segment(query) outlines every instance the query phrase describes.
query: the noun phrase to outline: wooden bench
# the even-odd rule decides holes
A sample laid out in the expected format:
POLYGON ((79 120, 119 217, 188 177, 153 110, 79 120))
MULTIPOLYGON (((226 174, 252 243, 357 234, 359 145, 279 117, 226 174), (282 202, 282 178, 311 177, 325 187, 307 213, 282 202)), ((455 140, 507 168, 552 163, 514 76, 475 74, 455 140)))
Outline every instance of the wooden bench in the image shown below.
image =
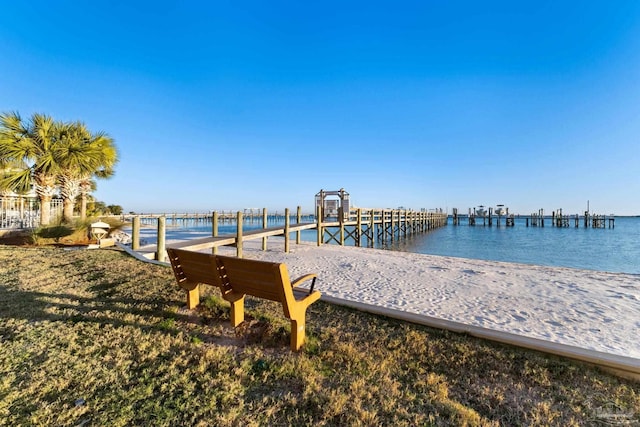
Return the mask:
POLYGON ((285 317, 291 320, 291 350, 298 351, 305 340, 306 309, 321 297, 321 293, 313 289, 317 274, 307 274, 291 282, 286 264, 208 254, 176 249, 167 249, 169 257, 178 285, 187 291, 187 306, 191 309, 198 305, 199 301, 198 283, 219 286, 223 298, 229 302, 231 307, 231 323, 235 327, 244 321, 244 297, 249 295, 282 303, 285 317), (296 287, 307 280, 313 280, 309 290, 296 287))

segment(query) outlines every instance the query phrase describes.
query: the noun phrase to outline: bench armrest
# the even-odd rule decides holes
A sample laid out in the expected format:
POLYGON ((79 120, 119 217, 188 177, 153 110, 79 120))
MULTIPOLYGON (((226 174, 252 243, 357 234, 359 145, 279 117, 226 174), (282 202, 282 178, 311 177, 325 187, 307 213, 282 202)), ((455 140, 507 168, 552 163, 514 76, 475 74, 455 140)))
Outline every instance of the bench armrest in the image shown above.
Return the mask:
POLYGON ((313 273, 309 274, 307 274, 296 279, 291 283, 293 289, 294 288, 298 286, 298 285, 307 280, 313 279, 311 285, 309 289, 309 294, 313 293, 317 276, 317 274, 313 273))
POLYGON ((317 277, 317 274, 313 273, 309 274, 307 274, 298 278, 291 282, 292 287, 296 287, 302 283, 307 280, 313 279, 317 277))

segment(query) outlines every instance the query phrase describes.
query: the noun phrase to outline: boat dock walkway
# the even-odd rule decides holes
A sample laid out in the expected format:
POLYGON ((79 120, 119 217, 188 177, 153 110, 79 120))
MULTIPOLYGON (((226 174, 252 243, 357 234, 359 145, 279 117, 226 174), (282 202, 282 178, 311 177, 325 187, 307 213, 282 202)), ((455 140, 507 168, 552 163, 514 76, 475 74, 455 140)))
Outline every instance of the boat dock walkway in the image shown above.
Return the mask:
MULTIPOLYGON (((403 239, 418 233, 423 233, 447 224, 447 214, 441 211, 418 211, 399 209, 372 209, 352 208, 343 215, 328 216, 319 208, 313 217, 322 219, 314 222, 301 221, 312 216, 303 214, 298 206, 297 213, 292 216, 287 208, 281 218, 285 223, 277 226, 269 226, 270 218, 265 208, 262 215, 262 228, 244 230, 245 213, 239 210, 235 215, 235 232, 222 235, 218 233, 220 218, 215 211, 210 218, 212 230, 211 237, 192 239, 170 245, 172 247, 199 251, 209 249, 215 254, 219 246, 235 246, 238 258, 243 256, 243 241, 262 239, 262 247, 266 250, 268 237, 277 236, 289 236, 295 232, 295 244, 300 244, 302 230, 316 230, 316 242, 318 246, 333 243, 341 245, 352 244, 356 246, 374 247, 375 242, 387 243, 403 239)), ((164 261, 166 254, 166 228, 167 216, 132 216, 132 250, 138 252, 146 258, 164 261), (150 217, 157 225, 157 244, 140 246, 140 231, 142 222, 148 224, 150 217)), ((286 237, 284 251, 289 252, 290 239, 286 237)), ((206 218, 206 216, 191 215, 191 218, 206 218)))

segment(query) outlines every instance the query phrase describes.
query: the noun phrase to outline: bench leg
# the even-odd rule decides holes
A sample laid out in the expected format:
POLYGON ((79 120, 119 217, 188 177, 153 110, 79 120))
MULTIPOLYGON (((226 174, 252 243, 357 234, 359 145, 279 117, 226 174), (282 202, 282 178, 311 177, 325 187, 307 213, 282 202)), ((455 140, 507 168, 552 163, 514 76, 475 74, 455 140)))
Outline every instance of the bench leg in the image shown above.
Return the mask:
POLYGON ((244 321, 244 296, 230 301, 230 309, 231 323, 234 328, 244 321))
POLYGON ((301 319, 291 319, 291 351, 298 351, 304 343, 305 339, 306 332, 305 327, 305 319, 304 317, 301 319))
POLYGON ((199 303, 199 286, 195 286, 195 288, 191 290, 186 290, 187 294, 187 300, 186 304, 188 309, 194 309, 199 303))

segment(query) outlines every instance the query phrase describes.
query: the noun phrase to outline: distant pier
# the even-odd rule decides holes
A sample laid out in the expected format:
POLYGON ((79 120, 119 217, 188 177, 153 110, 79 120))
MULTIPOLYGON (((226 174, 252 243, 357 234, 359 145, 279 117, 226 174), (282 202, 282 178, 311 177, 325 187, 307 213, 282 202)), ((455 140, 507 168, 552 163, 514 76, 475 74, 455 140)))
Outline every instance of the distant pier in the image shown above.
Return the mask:
POLYGON ((524 218, 526 227, 545 227, 545 224, 552 227, 565 228, 573 227, 578 228, 581 226, 585 228, 615 228, 615 216, 597 214, 586 211, 582 214, 564 215, 562 208, 552 212, 551 215, 545 215, 543 208, 538 211, 527 215, 519 215, 509 214, 507 209, 505 214, 502 215, 496 214, 491 207, 485 212, 479 214, 474 210, 469 209, 469 214, 460 214, 457 208, 453 208, 452 219, 453 225, 461 225, 466 222, 467 225, 472 226, 481 225, 490 227, 494 225, 499 227, 503 224, 507 227, 511 227, 515 226, 515 218, 524 218))

